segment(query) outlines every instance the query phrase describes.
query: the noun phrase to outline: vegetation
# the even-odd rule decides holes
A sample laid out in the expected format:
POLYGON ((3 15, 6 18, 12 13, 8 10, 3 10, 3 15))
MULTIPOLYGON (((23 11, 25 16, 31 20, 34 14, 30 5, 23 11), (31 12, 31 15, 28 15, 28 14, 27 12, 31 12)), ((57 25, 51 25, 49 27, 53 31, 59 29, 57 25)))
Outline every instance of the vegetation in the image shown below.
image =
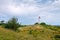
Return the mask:
POLYGON ((0 40, 60 40, 60 36, 58 35, 60 35, 59 31, 51 30, 50 29, 40 25, 32 25, 30 26, 31 25, 24 27, 19 27, 20 31, 18 32, 13 31, 8 29, 2 28, 0 26, 0 40))
POLYGON ((39 24, 41 25, 45 25, 47 24, 43 22, 41 23, 39 24))
POLYGON ((17 30, 17 29, 20 25, 21 24, 17 23, 18 19, 14 17, 8 21, 5 26, 5 28, 12 29, 13 30, 17 30))
POLYGON ((38 25, 40 23, 36 22, 35 25, 38 25))
POLYGON ((55 40, 60 40, 60 35, 55 35, 55 40))
POLYGON ((47 24, 43 22, 39 24, 40 23, 35 23, 35 25, 22 25, 18 23, 18 19, 14 17, 13 18, 8 21, 9 22, 4 23, 4 21, 1 21, 0 24, 1 24, 0 27, 0 40, 60 40, 60 26, 47 25, 47 24), (4 26, 6 27, 1 27, 4 26))

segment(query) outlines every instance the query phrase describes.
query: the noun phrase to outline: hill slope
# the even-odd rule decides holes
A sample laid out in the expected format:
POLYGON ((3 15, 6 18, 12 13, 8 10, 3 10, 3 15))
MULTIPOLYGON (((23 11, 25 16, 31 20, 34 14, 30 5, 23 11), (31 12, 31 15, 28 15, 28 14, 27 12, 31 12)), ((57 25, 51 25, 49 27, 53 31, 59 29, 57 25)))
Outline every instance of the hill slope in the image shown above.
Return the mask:
POLYGON ((55 38, 56 35, 60 35, 60 34, 60 33, 53 30, 47 28, 40 25, 29 25, 31 26, 23 27, 18 28, 18 31, 20 32, 15 32, 11 30, 3 28, 0 28, 0 40, 60 40, 60 37, 59 39, 60 36, 58 38, 55 38))

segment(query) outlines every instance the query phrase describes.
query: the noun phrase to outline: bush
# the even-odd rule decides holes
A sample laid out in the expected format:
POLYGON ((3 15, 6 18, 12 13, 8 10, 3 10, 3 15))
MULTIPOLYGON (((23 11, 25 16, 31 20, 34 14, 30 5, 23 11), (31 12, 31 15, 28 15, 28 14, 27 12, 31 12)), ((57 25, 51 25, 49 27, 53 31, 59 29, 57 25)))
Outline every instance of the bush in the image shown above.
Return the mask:
POLYGON ((16 31, 19 26, 20 26, 18 22, 17 24, 18 19, 14 17, 12 18, 5 24, 5 28, 11 29, 16 31))
POLYGON ((4 20, 2 20, 1 22, 0 20, 0 25, 4 25, 4 20))
POLYGON ((39 24, 41 25, 45 25, 47 24, 43 22, 41 23, 39 24))
POLYGON ((60 40, 60 35, 55 35, 55 37, 53 37, 57 40, 60 40))
POLYGON ((36 22, 35 25, 36 25, 40 23, 36 22))

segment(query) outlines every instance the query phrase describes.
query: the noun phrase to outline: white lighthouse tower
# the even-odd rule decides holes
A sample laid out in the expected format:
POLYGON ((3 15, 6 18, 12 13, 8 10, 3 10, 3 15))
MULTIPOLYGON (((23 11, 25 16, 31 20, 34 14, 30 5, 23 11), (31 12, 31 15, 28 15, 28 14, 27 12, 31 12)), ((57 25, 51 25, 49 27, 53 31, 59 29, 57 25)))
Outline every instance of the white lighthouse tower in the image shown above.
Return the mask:
POLYGON ((40 21, 41 17, 39 15, 38 19, 38 23, 40 23, 40 21))

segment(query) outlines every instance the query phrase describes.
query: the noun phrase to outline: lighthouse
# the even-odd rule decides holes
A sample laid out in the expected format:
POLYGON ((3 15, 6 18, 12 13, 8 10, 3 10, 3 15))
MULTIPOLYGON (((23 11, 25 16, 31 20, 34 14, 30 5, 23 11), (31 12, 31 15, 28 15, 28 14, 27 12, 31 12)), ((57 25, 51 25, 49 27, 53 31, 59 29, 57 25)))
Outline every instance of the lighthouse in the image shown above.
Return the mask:
POLYGON ((41 17, 39 15, 38 19, 38 23, 40 23, 40 21, 41 17))

